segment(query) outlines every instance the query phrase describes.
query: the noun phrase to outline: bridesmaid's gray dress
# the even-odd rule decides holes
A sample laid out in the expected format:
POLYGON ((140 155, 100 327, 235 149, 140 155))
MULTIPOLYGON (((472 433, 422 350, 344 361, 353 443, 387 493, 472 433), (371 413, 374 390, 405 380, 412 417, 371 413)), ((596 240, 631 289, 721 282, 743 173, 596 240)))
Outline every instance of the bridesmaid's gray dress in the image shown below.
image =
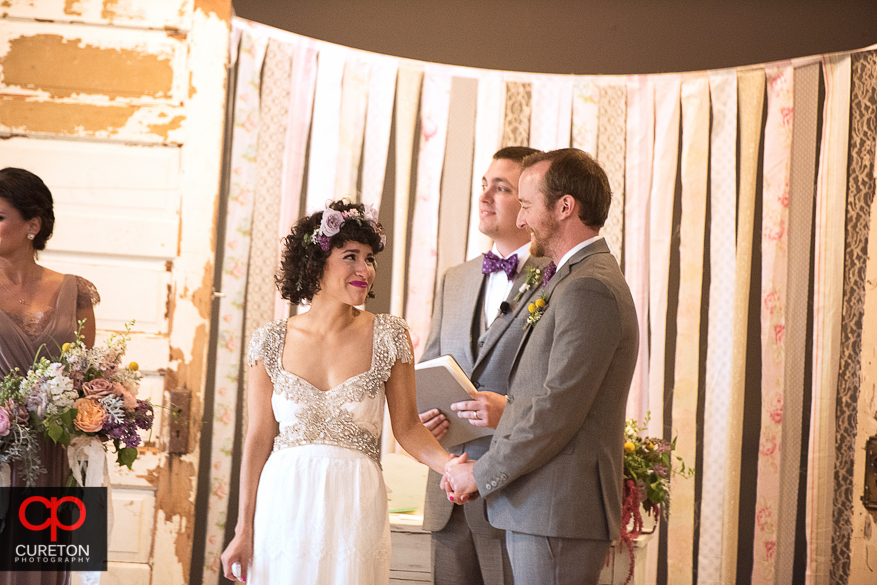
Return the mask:
MULTIPOLYGON (((41 351, 40 356, 59 355, 61 346, 65 343, 74 341, 77 327, 77 307, 98 304, 99 297, 93 284, 83 278, 69 274, 64 276, 54 308, 22 318, 0 310, 0 377, 4 376, 17 367, 23 375, 34 363, 37 352, 41 351)), ((48 472, 39 476, 37 487, 63 486, 69 470, 64 448, 49 441, 41 441, 40 460, 48 472)), ((66 585, 70 583, 70 572, 0 572, 0 585, 66 585)), ((13 465, 11 474, 13 487, 24 487, 24 476, 13 465)))

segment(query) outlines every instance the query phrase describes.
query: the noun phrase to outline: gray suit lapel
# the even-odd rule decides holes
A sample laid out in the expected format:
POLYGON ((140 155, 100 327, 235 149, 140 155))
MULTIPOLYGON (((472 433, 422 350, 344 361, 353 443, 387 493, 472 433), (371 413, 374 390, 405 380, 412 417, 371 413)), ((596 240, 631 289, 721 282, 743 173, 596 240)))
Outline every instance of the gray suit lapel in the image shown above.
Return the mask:
POLYGON ((514 280, 509 294, 505 300, 510 306, 509 312, 497 316, 492 323, 478 340, 482 344, 475 364, 476 368, 493 347, 497 343, 508 328, 515 320, 519 314, 527 305, 531 297, 535 294, 537 290, 541 290, 541 284, 537 283, 535 286, 524 292, 520 299, 513 301, 526 280, 529 267, 538 267, 541 263, 530 256, 514 280))
POLYGON ((472 338, 475 319, 480 319, 480 315, 476 314, 480 305, 479 301, 485 278, 485 275, 481 274, 480 263, 473 262, 468 268, 468 272, 463 279, 462 286, 454 292, 454 304, 458 309, 454 311, 455 319, 459 319, 460 330, 468 332, 466 336, 469 340, 465 345, 464 352, 468 362, 473 365, 471 370, 467 369, 466 365, 460 364, 466 372, 474 370, 475 358, 472 349, 472 338))
MULTIPOLYGON (((572 272, 574 266, 578 264, 590 255, 601 253, 609 253, 609 249, 604 237, 576 252, 555 274, 546 286, 544 290, 546 300, 550 303, 550 298, 553 292, 560 282, 572 272)), ((527 330, 521 340, 517 349, 509 377, 510 385, 516 371, 520 357, 532 331, 533 327, 527 327, 527 330)))

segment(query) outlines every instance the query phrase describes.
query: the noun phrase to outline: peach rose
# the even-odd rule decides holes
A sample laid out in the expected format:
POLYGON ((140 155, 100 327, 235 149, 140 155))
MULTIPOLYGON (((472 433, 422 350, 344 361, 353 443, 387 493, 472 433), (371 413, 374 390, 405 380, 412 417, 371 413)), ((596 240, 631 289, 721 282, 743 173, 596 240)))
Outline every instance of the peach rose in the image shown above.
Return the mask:
POLYGON ((115 393, 114 383, 109 380, 102 378, 96 378, 96 379, 83 383, 82 388, 87 397, 102 398, 111 395, 115 393))
POLYGON ((84 432, 97 432, 101 430, 106 419, 107 414, 103 407, 96 401, 89 398, 80 398, 73 403, 78 412, 74 420, 74 426, 84 432))
POLYGON ((126 409, 133 409, 137 407, 137 400, 129 390, 123 385, 118 383, 114 383, 114 391, 115 395, 121 397, 123 402, 123 407, 126 409))

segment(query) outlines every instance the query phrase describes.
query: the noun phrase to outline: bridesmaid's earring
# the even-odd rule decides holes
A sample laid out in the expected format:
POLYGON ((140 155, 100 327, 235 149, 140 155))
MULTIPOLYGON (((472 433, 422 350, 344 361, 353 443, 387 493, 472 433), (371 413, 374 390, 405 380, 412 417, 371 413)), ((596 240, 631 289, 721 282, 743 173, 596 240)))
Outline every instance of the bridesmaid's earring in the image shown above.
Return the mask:
POLYGON ((34 234, 28 234, 27 237, 30 240, 34 240, 35 236, 34 234))

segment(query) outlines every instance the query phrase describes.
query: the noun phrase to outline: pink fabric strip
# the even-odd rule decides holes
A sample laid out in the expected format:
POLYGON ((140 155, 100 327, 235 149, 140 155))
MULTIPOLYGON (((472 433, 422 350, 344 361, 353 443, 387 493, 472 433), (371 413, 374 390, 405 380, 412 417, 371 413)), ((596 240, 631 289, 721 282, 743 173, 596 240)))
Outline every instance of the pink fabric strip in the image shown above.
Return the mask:
POLYGON ((245 296, 254 195, 257 178, 256 152, 259 129, 259 97, 262 65, 268 40, 245 30, 241 32, 237 63, 236 92, 232 138, 231 166, 223 258, 223 269, 219 307, 220 316, 215 368, 215 385, 210 469, 208 481, 212 487, 209 497, 203 575, 204 582, 216 582, 220 569, 220 556, 224 542, 227 515, 229 506, 228 495, 231 491, 232 460, 231 453, 234 441, 242 351, 246 343, 243 337, 243 303, 245 296))
MULTIPOLYGON (((629 395, 637 397, 649 394, 648 376, 649 368, 648 336, 649 236, 649 201, 654 139, 654 90, 651 76, 630 76, 627 81, 627 115, 625 215, 624 272, 637 309, 640 343, 637 363, 629 395)), ((663 420, 654 416, 649 426, 649 433, 655 436, 662 436, 663 420)), ((627 417, 639 417, 642 404, 634 400, 632 408, 628 407, 627 417)), ((658 403, 663 404, 663 395, 657 397, 658 403)))
POLYGON ((346 58, 349 52, 342 48, 330 45, 322 45, 319 51, 308 166, 306 214, 311 214, 324 208, 327 201, 337 199, 335 189, 340 133, 341 85, 346 58))
POLYGON ((602 155, 598 151, 598 134, 600 123, 600 95, 601 87, 595 83, 594 78, 585 78, 574 83, 572 109, 573 113, 572 128, 572 146, 582 150, 598 158, 602 155))
POLYGON ((791 153, 788 244, 788 275, 785 340, 786 348, 786 390, 783 401, 782 450, 780 456, 780 494, 777 521, 777 544, 775 585, 792 585, 794 568, 801 451, 802 411, 806 345, 808 300, 810 287, 811 232, 815 194, 816 143, 818 112, 819 63, 812 63, 794 70, 794 120, 791 153))
POLYGON ((835 459, 834 451, 837 378, 840 355, 840 331, 842 315, 843 266, 849 127, 849 102, 851 87, 851 62, 849 54, 825 55, 823 60, 825 87, 822 136, 817 183, 817 197, 814 242, 813 389, 811 408, 807 488, 807 568, 806 577, 808 585, 827 585, 830 581, 833 488, 835 459))
POLYGON ((353 53, 347 58, 342 79, 342 95, 340 112, 339 139, 335 193, 338 198, 346 197, 353 201, 360 199, 357 187, 363 144, 368 96, 371 61, 365 55, 353 53))
POLYGON ((664 385, 668 292, 671 244, 673 224, 673 209, 676 186, 680 131, 680 94, 682 79, 680 75, 656 76, 654 83, 655 101, 655 140, 649 210, 648 277, 649 329, 651 333, 648 384, 640 395, 630 394, 627 407, 629 415, 643 421, 650 410, 652 419, 662 424, 664 413, 663 402, 664 385), (644 391, 651 390, 653 397, 644 391))
MULTIPOLYGON (((317 67, 317 52, 311 39, 301 38, 294 51, 291 77, 289 113, 285 149, 283 153, 284 162, 281 205, 278 225, 279 229, 278 236, 280 240, 288 235, 293 224, 298 218, 301 202, 307 144, 312 114, 317 67)), ((289 303, 281 298, 278 290, 275 296, 275 305, 274 316, 279 319, 289 316, 290 308, 289 303)), ((282 242, 278 242, 278 254, 282 254, 282 242)))
POLYGON ((412 226, 411 247, 408 277, 408 291, 405 316, 409 326, 416 361, 420 358, 429 328, 436 277, 437 255, 437 238, 441 179, 447 134, 451 84, 451 78, 446 68, 431 66, 425 70, 421 103, 421 129, 418 160, 415 205, 412 226))
POLYGON ((493 154, 501 148, 506 91, 500 72, 484 71, 478 81, 478 87, 475 132, 475 144, 473 157, 471 198, 466 255, 467 260, 472 258, 490 249, 491 239, 478 232, 478 199, 481 193, 481 179, 491 163, 493 154))
POLYGON ((546 76, 535 79, 532 85, 532 103, 529 146, 541 150, 550 150, 569 147, 570 143, 572 108, 572 79, 566 76, 546 76))
MULTIPOLYGON (((696 459, 696 419, 701 344, 700 333, 705 223, 706 211, 710 116, 709 81, 705 74, 686 76, 681 89, 682 113, 681 194, 680 261, 680 275, 675 366, 675 382, 673 392, 673 437, 677 438, 675 456, 681 457, 688 465, 696 459)), ((686 585, 692 582, 692 555, 694 539, 694 481, 671 474, 672 518, 668 525, 668 574, 672 576, 674 585, 686 585)))
POLYGON ((762 370, 762 408, 758 466, 758 476, 752 583, 756 585, 773 584, 775 572, 776 523, 779 499, 779 468, 782 434, 782 408, 785 385, 785 315, 787 270, 789 181, 792 129, 794 114, 794 90, 793 68, 789 64, 766 67, 767 95, 767 118, 765 130, 763 177, 761 322, 762 370))
MULTIPOLYGON (((756 192, 757 188, 758 161, 761 139, 765 76, 762 67, 738 72, 738 99, 740 118, 740 172, 734 300, 734 319, 731 364, 731 390, 728 403, 727 455, 725 461, 725 478, 737 477, 740 472, 742 444, 742 428, 744 405, 749 296, 756 192)), ((736 585, 740 481, 727 481, 722 485, 723 495, 723 524, 721 585, 736 585)))
POLYGON ((605 238, 610 250, 623 267, 624 250, 625 162, 626 88, 622 85, 599 87, 599 125, 597 133, 597 158, 607 174, 612 192, 612 202, 606 222, 601 232, 605 238))
POLYGON ((376 55, 372 64, 369 83, 367 113, 364 140, 362 183, 362 202, 380 210, 385 178, 393 111, 398 65, 398 59, 376 55))
MULTIPOLYGON (((734 303, 736 262, 735 255, 736 199, 737 73, 731 69, 709 72, 712 123, 710 147, 710 257, 709 261, 710 283, 703 440, 702 476, 718 487, 725 483, 725 466, 728 419, 728 401, 731 391, 731 364, 733 345, 734 303)), ((719 585, 721 578, 721 561, 723 532, 723 514, 722 493, 720 489, 706 489, 701 495, 698 565, 698 585, 719 585)))

